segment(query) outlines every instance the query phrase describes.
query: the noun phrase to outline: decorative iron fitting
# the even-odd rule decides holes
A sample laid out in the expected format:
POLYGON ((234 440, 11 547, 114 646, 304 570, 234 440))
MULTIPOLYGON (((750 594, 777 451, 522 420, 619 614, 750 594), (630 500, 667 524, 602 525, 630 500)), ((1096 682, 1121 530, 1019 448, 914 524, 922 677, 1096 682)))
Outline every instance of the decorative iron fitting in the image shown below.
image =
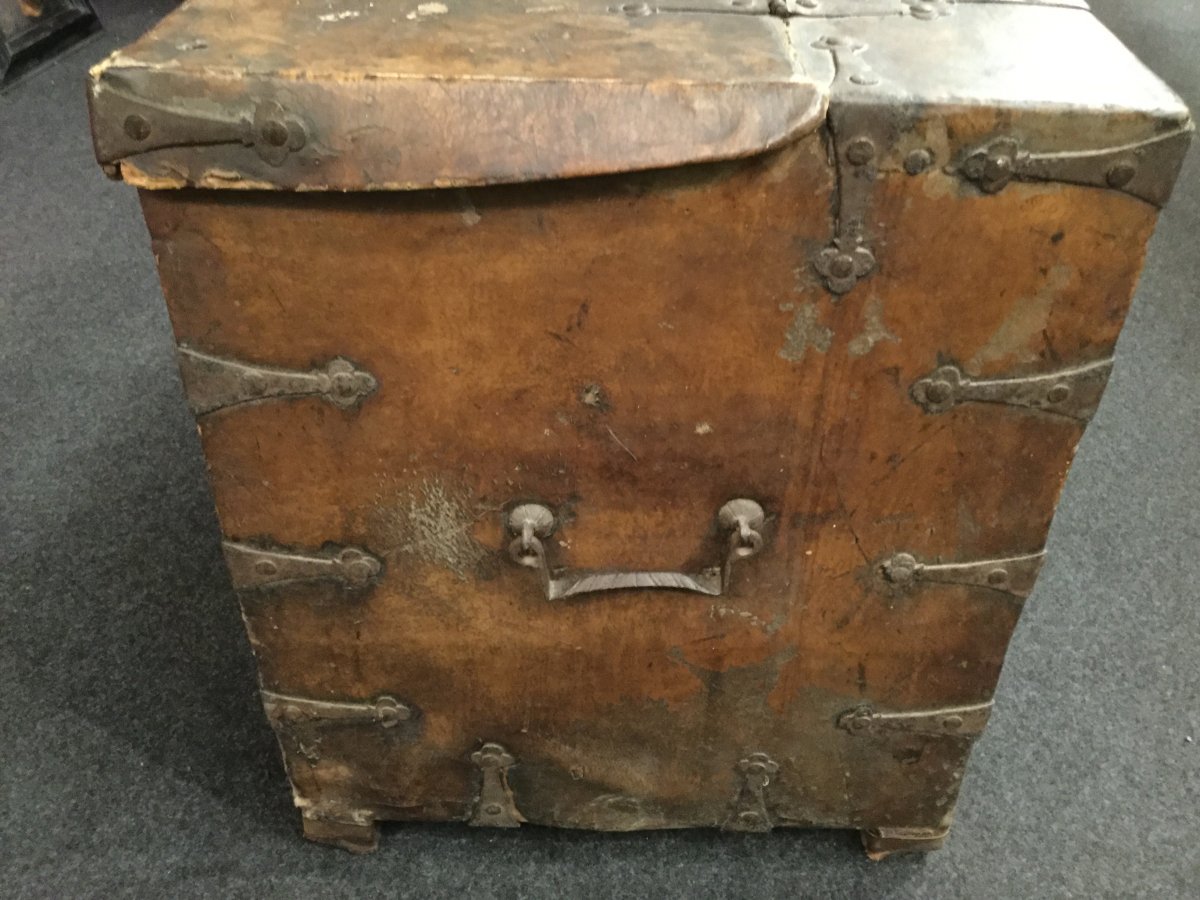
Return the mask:
POLYGON ((728 502, 718 511, 717 522, 727 535, 727 550, 724 564, 708 567, 696 573, 616 570, 607 571, 551 570, 544 541, 554 533, 557 523, 553 511, 540 504, 523 504, 514 508, 508 516, 507 525, 511 538, 507 549, 511 560, 519 565, 537 569, 541 574, 546 600, 558 600, 589 593, 629 589, 666 589, 683 590, 710 596, 719 596, 728 587, 734 562, 756 555, 765 544, 761 533, 766 517, 760 505, 753 500, 737 499, 728 502))
POLYGON ((247 99, 241 107, 230 109, 210 100, 176 97, 152 97, 156 87, 149 74, 142 76, 135 72, 116 73, 110 70, 92 86, 94 101, 104 103, 105 114, 99 121, 104 132, 97 134, 97 147, 102 161, 111 162, 130 156, 162 148, 239 143, 251 148, 268 164, 278 166, 308 143, 306 127, 301 118, 272 99, 247 99))
POLYGON ((961 177, 974 183, 981 191, 991 194, 1000 192, 1013 180, 1041 182, 1061 182, 1119 190, 1160 207, 1168 200, 1190 138, 1190 127, 1129 145, 1072 152, 1037 152, 1025 149, 1016 138, 1002 137, 967 153, 955 170, 961 177))
POLYGON ((508 771, 515 763, 515 757, 499 743, 486 743, 471 755, 471 760, 480 771, 480 789, 468 823, 473 826, 517 827, 526 820, 517 809, 507 776, 508 771))
POLYGON ((868 48, 865 43, 856 39, 836 34, 829 34, 820 38, 810 46, 816 49, 829 51, 833 58, 836 72, 835 81, 845 81, 857 86, 871 86, 879 83, 879 78, 870 68, 861 55, 868 48))
POLYGON ((939 709, 901 712, 881 712, 867 704, 841 713, 836 720, 837 727, 852 734, 877 736, 898 733, 937 736, 964 736, 973 737, 983 733, 993 705, 991 701, 980 704, 939 709))
POLYGON ((872 17, 910 15, 917 18, 927 19, 949 14, 955 0, 772 0, 770 8, 771 14, 784 18, 840 18, 860 16, 872 17))
POLYGON ((876 267, 876 260, 871 250, 864 246, 860 237, 849 239, 838 236, 831 245, 819 252, 813 263, 814 268, 832 293, 840 295, 852 289, 859 280, 872 273, 876 267))
MULTIPOLYGON (((837 184, 834 234, 832 242, 816 254, 812 261, 813 268, 834 297, 848 293, 858 282, 872 274, 878 266, 872 246, 869 220, 872 197, 879 174, 879 160, 891 150, 892 136, 887 114, 856 102, 839 102, 830 107, 829 122, 834 147, 837 184)), ((833 33, 823 36, 811 45, 816 49, 828 51, 833 56, 835 72, 832 88, 836 102, 840 93, 861 94, 860 88, 877 84, 879 80, 861 56, 867 45, 856 39, 833 33)))
POLYGON ((1024 599, 1030 595, 1045 558, 1044 552, 1008 558, 957 563, 929 564, 921 562, 909 553, 897 553, 882 563, 878 569, 886 582, 902 589, 914 588, 923 583, 931 582, 983 587, 1002 592, 1024 599))
POLYGON ((1093 416, 1098 406, 1112 369, 1112 360, 1104 360, 1049 374, 1004 379, 971 379, 955 365, 944 366, 915 382, 910 390, 911 398, 928 413, 942 413, 959 404, 968 402, 991 403, 1030 408, 1086 422, 1093 416))
POLYGON ((415 714, 412 708, 389 695, 382 695, 370 701, 357 702, 323 701, 262 691, 262 699, 268 719, 275 724, 285 726, 304 724, 318 725, 365 724, 374 724, 384 728, 392 728, 413 718, 415 714))
POLYGON ((378 382, 371 374, 357 368, 345 358, 335 358, 321 368, 303 371, 258 366, 212 356, 181 346, 176 354, 190 409, 197 417, 225 408, 258 401, 309 396, 316 396, 344 409, 354 408, 378 388, 378 382))
POLYGON ((766 804, 766 790, 779 770, 779 765, 765 753, 756 752, 739 761, 736 767, 740 779, 731 814, 723 826, 726 831, 769 832, 773 826, 766 804))
POLYGON ((382 561, 362 548, 351 546, 343 547, 331 546, 315 554, 266 549, 251 545, 227 540, 222 545, 234 588, 240 590, 267 588, 290 582, 320 580, 337 581, 349 588, 363 588, 373 582, 382 570, 382 561))
POLYGON ((1087 9, 1086 0, 769 0, 769 11, 778 17, 832 18, 898 16, 910 16, 917 19, 930 20, 953 14, 956 6, 962 3, 974 4, 983 3, 1019 2, 1025 5, 1043 5, 1087 9))

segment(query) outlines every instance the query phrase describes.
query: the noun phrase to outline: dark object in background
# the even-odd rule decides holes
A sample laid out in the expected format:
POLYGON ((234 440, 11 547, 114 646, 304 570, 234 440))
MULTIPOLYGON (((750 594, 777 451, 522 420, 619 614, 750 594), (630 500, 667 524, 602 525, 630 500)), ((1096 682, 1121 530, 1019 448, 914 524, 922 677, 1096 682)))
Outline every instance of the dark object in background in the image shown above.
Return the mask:
POLYGON ((39 64, 75 45, 99 28, 99 23, 88 0, 0 0, 0 87, 7 87, 39 64))

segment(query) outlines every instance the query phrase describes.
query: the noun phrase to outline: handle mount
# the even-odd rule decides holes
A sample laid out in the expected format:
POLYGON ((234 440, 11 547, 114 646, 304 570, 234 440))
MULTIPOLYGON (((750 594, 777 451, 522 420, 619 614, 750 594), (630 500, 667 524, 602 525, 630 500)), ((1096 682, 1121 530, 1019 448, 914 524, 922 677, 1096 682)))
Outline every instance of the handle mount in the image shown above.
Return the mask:
POLYGON ((536 569, 541 573, 546 599, 553 600, 608 590, 649 589, 683 590, 710 596, 720 596, 728 586, 733 562, 759 554, 764 544, 761 532, 765 519, 761 506, 753 500, 739 498, 725 503, 716 515, 720 528, 728 534, 727 552, 723 562, 694 573, 663 571, 603 570, 551 570, 544 541, 554 533, 557 523, 554 511, 543 505, 534 503, 520 504, 509 513, 507 526, 512 538, 508 547, 510 558, 519 565, 536 569))

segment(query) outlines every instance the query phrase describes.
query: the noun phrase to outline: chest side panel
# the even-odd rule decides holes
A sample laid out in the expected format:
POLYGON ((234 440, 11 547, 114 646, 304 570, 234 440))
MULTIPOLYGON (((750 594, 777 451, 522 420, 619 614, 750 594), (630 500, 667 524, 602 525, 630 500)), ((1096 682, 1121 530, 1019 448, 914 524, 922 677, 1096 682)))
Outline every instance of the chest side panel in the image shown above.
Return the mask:
POLYGON ((529 821, 607 828, 718 824, 740 796, 738 761, 763 751, 781 768, 772 785, 772 816, 791 824, 937 824, 951 805, 971 737, 932 726, 850 728, 845 714, 971 707, 988 702, 1024 593, 957 579, 906 584, 887 565, 900 552, 932 565, 1038 554, 1082 423, 1036 409, 967 403, 935 416, 914 401, 911 386, 950 359, 978 377, 1108 358, 1154 215, 1140 200, 1086 188, 1020 184, 993 198, 962 191, 949 175, 881 179, 874 190, 888 252, 877 275, 835 299, 810 262, 831 237, 836 181, 830 134, 746 162, 539 186, 343 197, 147 193, 144 201, 178 338, 191 352, 276 370, 315 372, 340 356, 375 382, 344 409, 319 393, 221 406, 199 416, 225 538, 237 547, 322 557, 355 546, 380 563, 357 584, 335 578, 283 582, 252 570, 241 598, 268 692, 342 703, 394 695, 412 712, 397 728, 277 720, 299 794, 313 804, 346 800, 391 817, 461 818, 470 814, 479 776, 470 755, 482 741, 499 741, 518 759, 507 779, 529 821), (509 561, 506 517, 515 504, 534 500, 554 510, 559 528, 546 540, 554 565, 569 570, 698 572, 721 562, 726 548, 716 511, 739 496, 764 507, 763 551, 735 565, 722 595, 624 589, 548 602, 536 572, 509 561), (971 252, 951 251, 968 234, 971 252))

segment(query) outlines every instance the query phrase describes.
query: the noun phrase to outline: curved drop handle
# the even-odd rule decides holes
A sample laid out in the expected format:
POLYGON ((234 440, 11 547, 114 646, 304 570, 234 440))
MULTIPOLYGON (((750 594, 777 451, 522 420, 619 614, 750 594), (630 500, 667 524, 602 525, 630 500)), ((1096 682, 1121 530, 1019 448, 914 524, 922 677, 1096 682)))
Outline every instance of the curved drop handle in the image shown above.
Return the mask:
POLYGON ((662 571, 594 570, 563 570, 552 573, 543 540, 553 534, 557 523, 554 513, 547 507, 539 504, 522 504, 511 511, 507 523, 509 531, 514 536, 508 547, 510 558, 519 565, 536 569, 541 573, 546 599, 556 600, 593 592, 647 588, 689 591, 710 596, 720 596, 728 586, 733 562, 756 555, 763 547, 762 529, 765 517, 761 506, 753 500, 735 499, 723 505, 718 514, 719 525, 728 533, 728 551, 723 562, 694 573, 662 571))

